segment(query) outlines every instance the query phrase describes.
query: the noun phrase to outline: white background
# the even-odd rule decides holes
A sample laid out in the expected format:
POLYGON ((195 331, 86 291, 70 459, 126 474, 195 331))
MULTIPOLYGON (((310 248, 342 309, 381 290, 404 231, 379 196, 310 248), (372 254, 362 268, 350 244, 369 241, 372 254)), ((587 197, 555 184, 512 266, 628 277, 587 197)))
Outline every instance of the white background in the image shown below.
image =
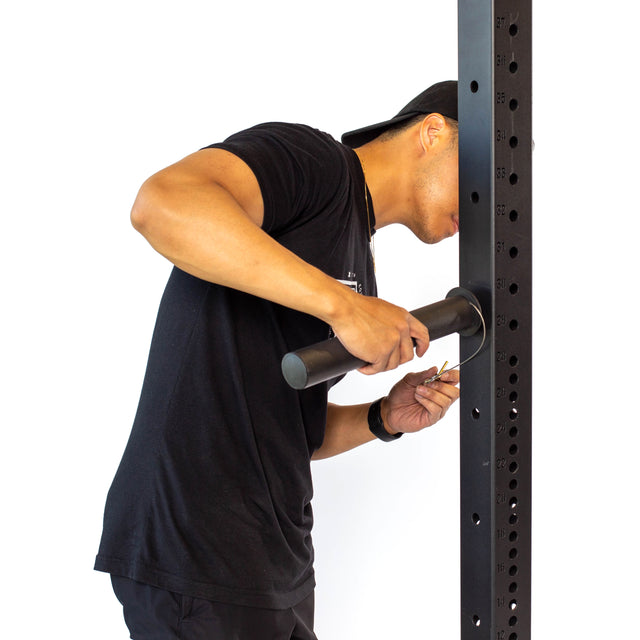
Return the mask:
MULTIPOLYGON (((150 174, 189 153, 254 123, 275 119, 308 123, 334 134, 388 118, 430 83, 457 76, 456 7, 454 2, 335 2, 233 2, 116 0, 109 2, 15 2, 3 9, 0 45, 2 65, 0 206, 2 253, 1 372, 1 525, 2 638, 126 638, 127 634, 107 576, 92 571, 105 496, 127 438, 137 401, 158 301, 170 268, 129 226, 128 214, 139 185, 150 174)), ((637 34, 628 3, 613 0, 600 12, 570 3, 534 3, 534 329, 535 333, 533 630, 535 639, 638 637, 638 425, 638 219, 637 34)), ((320 640, 459 637, 458 458, 457 409, 442 423, 425 433, 388 445, 373 443, 342 457, 316 464, 317 630, 320 640)), ((457 282, 457 241, 423 247, 401 228, 388 228, 376 235, 380 295, 410 309, 442 298, 457 282)), ((351 374, 335 392, 336 402, 358 402, 378 398, 401 374, 394 372, 373 379, 351 374)), ((434 343, 423 367, 457 359, 457 339, 453 337, 434 343)))

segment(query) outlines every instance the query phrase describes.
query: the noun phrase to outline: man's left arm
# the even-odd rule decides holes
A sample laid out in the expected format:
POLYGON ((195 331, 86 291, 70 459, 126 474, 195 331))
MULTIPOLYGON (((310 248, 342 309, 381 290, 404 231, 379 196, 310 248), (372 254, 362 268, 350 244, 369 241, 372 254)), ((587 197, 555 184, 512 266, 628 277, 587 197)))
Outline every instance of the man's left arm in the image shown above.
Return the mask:
MULTIPOLYGON (((438 372, 435 367, 426 371, 408 374, 392 388, 388 396, 382 399, 380 413, 386 431, 391 435, 399 433, 414 433, 434 424, 444 416, 449 408, 459 397, 459 373, 456 369, 444 373, 440 379, 425 385, 421 383, 438 372)), ((346 406, 329 404, 325 436, 322 446, 313 453, 312 460, 318 460, 334 456, 376 439, 369 429, 368 414, 371 403, 346 406)))

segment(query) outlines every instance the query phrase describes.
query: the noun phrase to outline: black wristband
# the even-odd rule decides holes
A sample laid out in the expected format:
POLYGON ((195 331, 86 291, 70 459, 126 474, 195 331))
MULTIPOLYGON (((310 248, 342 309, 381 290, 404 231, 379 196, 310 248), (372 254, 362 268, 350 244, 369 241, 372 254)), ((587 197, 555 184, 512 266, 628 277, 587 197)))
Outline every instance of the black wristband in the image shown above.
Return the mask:
POLYGON ((368 422, 371 433, 384 442, 390 442, 396 440, 403 435, 402 432, 391 434, 385 429, 383 420, 381 416, 381 402, 383 398, 380 398, 371 404, 368 413, 368 422))

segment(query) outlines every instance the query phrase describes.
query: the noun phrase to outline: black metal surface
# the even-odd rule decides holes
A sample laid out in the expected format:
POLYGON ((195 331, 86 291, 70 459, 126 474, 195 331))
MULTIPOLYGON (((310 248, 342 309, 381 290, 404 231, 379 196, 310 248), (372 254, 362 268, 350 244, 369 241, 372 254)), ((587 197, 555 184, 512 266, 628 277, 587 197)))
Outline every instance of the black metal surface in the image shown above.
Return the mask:
MULTIPOLYGON (((351 355, 343 346, 337 338, 332 338, 286 354, 282 361, 282 372, 288 384, 295 389, 303 389, 339 376, 367 364, 351 355)), ((461 288, 456 288, 449 293, 446 299, 410 312, 429 329, 430 341, 457 332, 467 336, 476 333, 481 325, 480 304, 472 293, 461 288)))
MULTIPOLYGON (((531 0, 459 0, 460 234, 460 283, 479 297, 487 323, 487 339, 482 352, 462 369, 461 426, 461 636, 463 640, 531 640, 531 133, 531 0)), ((461 359, 467 358, 479 346, 478 337, 461 337, 461 359)))

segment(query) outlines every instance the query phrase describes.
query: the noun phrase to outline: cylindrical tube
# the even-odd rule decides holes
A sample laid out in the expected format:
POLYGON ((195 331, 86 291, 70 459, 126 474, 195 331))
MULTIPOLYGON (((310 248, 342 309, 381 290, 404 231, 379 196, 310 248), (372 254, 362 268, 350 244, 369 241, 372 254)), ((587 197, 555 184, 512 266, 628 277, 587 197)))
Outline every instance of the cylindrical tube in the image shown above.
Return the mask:
MULTIPOLYGON (((336 337, 285 354, 281 363, 283 375, 290 386, 295 389, 304 389, 339 376, 365 365, 366 363, 350 354, 336 337)), ((456 288, 449 292, 446 299, 410 312, 428 328, 431 341, 456 332, 466 335, 472 335, 481 327, 480 306, 475 296, 466 289, 456 288)))

